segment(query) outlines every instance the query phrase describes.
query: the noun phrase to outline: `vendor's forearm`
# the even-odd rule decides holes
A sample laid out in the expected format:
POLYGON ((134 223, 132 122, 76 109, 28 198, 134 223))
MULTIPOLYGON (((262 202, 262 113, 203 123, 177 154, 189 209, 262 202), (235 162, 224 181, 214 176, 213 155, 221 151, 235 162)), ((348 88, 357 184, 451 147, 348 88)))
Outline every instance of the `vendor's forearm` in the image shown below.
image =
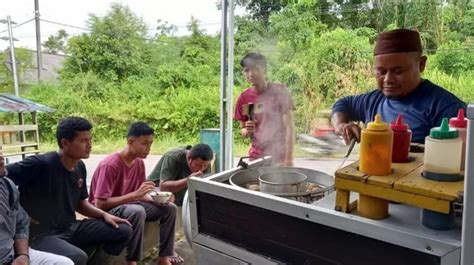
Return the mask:
POLYGON ((350 121, 349 115, 343 112, 336 112, 332 114, 331 119, 331 123, 334 128, 335 128, 335 132, 338 134, 341 134, 342 132, 342 126, 345 124, 349 123, 350 121))
POLYGON ((176 193, 185 188, 187 188, 187 178, 183 178, 185 179, 175 180, 168 180, 160 182, 160 190, 164 191, 168 191, 174 193, 176 193))

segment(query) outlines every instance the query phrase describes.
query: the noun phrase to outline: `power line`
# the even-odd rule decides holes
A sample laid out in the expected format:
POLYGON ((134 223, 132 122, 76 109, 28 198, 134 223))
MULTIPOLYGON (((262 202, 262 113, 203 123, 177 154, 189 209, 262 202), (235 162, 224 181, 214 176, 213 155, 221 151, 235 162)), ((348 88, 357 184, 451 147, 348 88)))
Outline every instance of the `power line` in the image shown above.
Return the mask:
MULTIPOLYGON (((177 28, 184 28, 188 27, 189 22, 185 24, 179 23, 181 24, 166 24, 166 26, 173 26, 177 28)), ((220 22, 210 22, 206 23, 200 23, 197 25, 202 26, 208 26, 219 25, 222 23, 220 22)), ((150 26, 147 27, 148 30, 156 30, 156 28, 160 25, 158 25, 154 27, 150 26)))
MULTIPOLYGON (((33 19, 30 19, 14 26, 11 28, 13 29, 17 28, 26 24, 30 22, 35 20, 35 18, 31 18, 33 19)), ((0 33, 3 33, 8 31, 8 29, 6 30, 0 31, 0 33)))
MULTIPOLYGON (((90 31, 91 29, 81 27, 73 25, 60 22, 53 21, 44 19, 41 19, 41 21, 46 22, 52 24, 59 25, 67 27, 79 29, 87 31, 90 31)), ((199 26, 205 26, 220 25, 220 22, 211 22, 207 23, 200 23, 199 26)), ((187 27, 187 24, 176 24, 178 25, 171 24, 167 24, 167 26, 173 26, 177 28, 183 28, 187 27)), ((147 30, 157 30, 157 27, 160 25, 152 26, 148 25, 147 28, 147 30)))
POLYGON ((68 27, 73 28, 79 29, 87 31, 90 31, 90 29, 85 28, 76 26, 63 23, 59 22, 52 21, 44 19, 40 19, 41 21, 52 24, 68 27))

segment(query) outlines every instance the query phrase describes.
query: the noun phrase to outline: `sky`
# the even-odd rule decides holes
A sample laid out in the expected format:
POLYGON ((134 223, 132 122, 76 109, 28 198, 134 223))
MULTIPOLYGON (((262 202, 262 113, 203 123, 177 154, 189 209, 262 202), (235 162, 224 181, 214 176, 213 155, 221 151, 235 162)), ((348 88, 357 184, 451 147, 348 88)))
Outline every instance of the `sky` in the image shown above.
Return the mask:
MULTIPOLYGON (((136 14, 142 17, 150 29, 155 29, 157 25, 157 19, 168 22, 177 26, 179 35, 187 34, 186 25, 190 20, 191 16, 197 18, 207 33, 216 33, 220 31, 221 12, 217 8, 217 2, 220 0, 78 0, 39 0, 39 7, 41 19, 65 24, 75 26, 81 28, 86 28, 86 22, 90 13, 100 16, 105 15, 111 4, 117 2, 126 5, 136 14)), ((7 15, 10 15, 12 20, 19 24, 28 20, 34 18, 34 0, 0 0, 0 19, 6 19, 7 15)), ((15 47, 25 47, 31 49, 36 50, 36 38, 35 24, 34 20, 23 25, 13 29, 13 36, 19 40, 14 43, 15 47)), ((42 21, 41 24, 41 41, 44 42, 51 35, 56 34, 58 30, 63 29, 70 35, 80 35, 84 30, 54 24, 42 21)), ((8 36, 7 28, 6 24, 0 24, 0 37, 8 36)), ((0 51, 8 47, 8 41, 0 40, 0 51)), ((149 33, 153 36, 153 30, 149 33)))

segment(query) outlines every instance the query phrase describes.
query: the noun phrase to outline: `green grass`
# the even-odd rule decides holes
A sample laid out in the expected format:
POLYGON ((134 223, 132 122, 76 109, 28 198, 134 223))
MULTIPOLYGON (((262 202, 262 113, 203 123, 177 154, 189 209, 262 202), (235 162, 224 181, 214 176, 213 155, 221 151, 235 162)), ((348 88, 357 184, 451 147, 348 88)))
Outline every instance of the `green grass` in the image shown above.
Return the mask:
MULTIPOLYGON (((124 148, 126 144, 125 139, 110 139, 106 140, 93 140, 93 144, 92 151, 93 154, 106 154, 115 152, 124 148)), ((180 141, 176 139, 170 138, 165 138, 163 139, 155 139, 152 147, 151 154, 160 155, 173 148, 185 146, 194 143, 180 141)), ((234 154, 237 156, 243 156, 247 154, 249 146, 237 142, 234 146, 234 154)), ((50 151, 54 151, 58 149, 57 142, 40 142, 40 149, 44 152, 50 151)))
MULTIPOLYGON (((93 144, 92 151, 93 154, 107 154, 115 152, 124 148, 126 143, 124 139, 110 139, 106 140, 93 140, 93 144)), ((194 143, 184 142, 171 138, 165 138, 163 139, 155 139, 152 147, 151 154, 160 155, 164 153, 168 150, 174 148, 188 145, 194 143)), ((247 156, 249 148, 249 144, 242 143, 236 142, 234 145, 234 156, 238 157, 247 156)), ((40 149, 44 152, 50 151, 54 151, 58 149, 57 142, 40 142, 40 149)), ((298 144, 296 144, 294 153, 295 157, 312 157, 312 155, 302 150, 298 144)))

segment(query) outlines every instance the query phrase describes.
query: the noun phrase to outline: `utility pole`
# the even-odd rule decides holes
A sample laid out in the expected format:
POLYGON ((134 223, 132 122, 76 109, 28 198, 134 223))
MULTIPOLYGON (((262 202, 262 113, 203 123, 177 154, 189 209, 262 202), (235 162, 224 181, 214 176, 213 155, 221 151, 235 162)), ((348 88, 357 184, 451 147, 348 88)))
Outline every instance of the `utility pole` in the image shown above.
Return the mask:
POLYGON ((41 80, 42 60, 41 44, 41 40, 40 21, 39 4, 39 0, 35 0, 35 14, 36 32, 36 36, 37 56, 37 78, 38 84, 41 80))
POLYGON ((220 155, 219 168, 222 172, 233 167, 233 133, 232 128, 233 122, 232 118, 233 114, 232 101, 233 103, 232 97, 234 81, 233 71, 234 65, 233 66, 234 41, 234 37, 233 33, 234 29, 234 0, 221 0, 221 9, 222 14, 221 19, 221 51, 220 86, 220 96, 221 100, 220 105, 220 155))
POLYGON ((12 25, 17 23, 11 21, 11 17, 7 15, 7 20, 0 20, 0 23, 6 23, 8 28, 8 34, 9 34, 8 38, 3 37, 1 38, 0 39, 4 40, 8 40, 10 45, 10 56, 11 58, 9 63, 11 64, 15 93, 16 96, 19 96, 19 89, 17 71, 16 66, 16 62, 14 46, 14 41, 16 41, 13 36, 12 25))

